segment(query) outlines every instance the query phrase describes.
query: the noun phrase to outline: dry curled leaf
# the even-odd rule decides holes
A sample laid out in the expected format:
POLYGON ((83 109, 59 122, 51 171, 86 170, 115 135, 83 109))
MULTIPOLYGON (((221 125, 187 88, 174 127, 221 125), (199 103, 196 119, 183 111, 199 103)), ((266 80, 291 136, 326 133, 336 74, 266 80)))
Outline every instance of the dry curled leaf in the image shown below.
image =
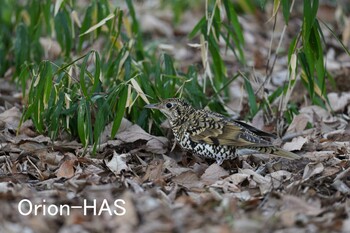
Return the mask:
POLYGON ((289 151, 301 150, 301 149, 306 142, 308 141, 307 138, 300 136, 299 137, 293 138, 291 142, 288 142, 283 145, 283 149, 289 151))
POLYGON ((201 176, 201 180, 206 184, 209 185, 215 182, 221 178, 229 175, 229 173, 216 163, 214 163, 206 169, 204 174, 201 176))
POLYGON ((62 177, 66 178, 70 178, 74 176, 75 173, 74 164, 76 160, 77 159, 68 159, 62 163, 57 171, 56 175, 58 178, 62 178, 62 177))
POLYGON ((151 135, 144 131, 140 126, 136 125, 133 125, 116 134, 116 142, 114 142, 115 145, 122 146, 123 144, 127 144, 129 145, 135 143, 140 143, 142 144, 135 148, 136 149, 138 150, 143 149, 146 151, 153 153, 160 154, 166 153, 168 150, 168 142, 167 138, 163 137, 159 137, 151 135))
POLYGON ((124 171, 129 171, 129 168, 127 164, 126 163, 126 157, 130 155, 128 154, 119 154, 114 151, 112 159, 108 162, 107 161, 106 165, 111 171, 117 175, 121 174, 124 171))
POLYGON ((303 176, 303 180, 305 180, 309 179, 314 176, 323 172, 324 171, 324 167, 322 163, 311 163, 307 164, 304 170, 303 176))

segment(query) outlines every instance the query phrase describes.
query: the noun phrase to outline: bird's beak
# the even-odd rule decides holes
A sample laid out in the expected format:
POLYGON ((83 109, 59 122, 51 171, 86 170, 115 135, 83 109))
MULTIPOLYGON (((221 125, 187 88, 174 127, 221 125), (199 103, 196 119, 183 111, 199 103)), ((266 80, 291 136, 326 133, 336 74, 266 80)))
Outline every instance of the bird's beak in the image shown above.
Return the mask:
POLYGON ((149 105, 145 105, 144 108, 155 109, 159 109, 159 104, 147 104, 149 105))

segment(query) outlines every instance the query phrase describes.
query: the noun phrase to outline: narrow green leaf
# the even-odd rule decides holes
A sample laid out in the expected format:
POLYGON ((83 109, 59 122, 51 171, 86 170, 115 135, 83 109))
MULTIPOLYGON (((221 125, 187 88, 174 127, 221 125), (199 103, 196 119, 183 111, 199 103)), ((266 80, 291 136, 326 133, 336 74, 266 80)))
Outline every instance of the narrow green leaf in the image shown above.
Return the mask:
POLYGON ((65 56, 69 58, 71 51, 73 43, 73 40, 71 30, 71 25, 72 25, 70 16, 69 15, 64 9, 63 11, 59 11, 57 15, 55 17, 55 28, 57 39, 61 47, 65 52, 65 56))
POLYGON ((346 53, 350 56, 350 51, 346 46, 335 32, 324 22, 320 20, 326 28, 330 31, 333 36, 340 44, 346 53))
POLYGON ((106 24, 106 22, 114 18, 116 16, 112 13, 110 14, 103 19, 98 23, 95 25, 94 25, 91 27, 86 31, 80 34, 79 36, 82 36, 87 34, 106 24))
POLYGON ((291 42, 288 49, 288 65, 290 62, 292 54, 294 54, 296 50, 297 41, 297 37, 294 37, 291 42))
POLYGON ((230 22, 231 22, 235 33, 239 42, 239 46, 241 46, 243 47, 245 42, 241 26, 240 25, 237 14, 235 10, 232 2, 228 1, 224 1, 224 5, 226 10, 226 13, 230 22))
POLYGON ((128 90, 127 86, 123 86, 125 87, 120 87, 122 88, 120 92, 117 108, 116 113, 115 119, 114 119, 111 133, 111 137, 114 138, 121 123, 125 111, 126 103, 128 96, 128 90))
POLYGON ((92 53, 92 51, 85 56, 82 64, 80 70, 79 80, 80 82, 80 87, 84 96, 87 97, 88 97, 88 92, 85 81, 85 74, 87 70, 87 63, 89 58, 92 53))
POLYGON ((20 23, 17 27, 16 32, 16 36, 14 46, 15 61, 16 67, 16 73, 20 74, 19 73, 20 71, 20 67, 29 59, 30 50, 30 46, 28 30, 26 25, 22 23, 20 23))
POLYGON ((193 38, 197 33, 200 30, 204 27, 205 27, 206 23, 206 19, 204 15, 200 20, 195 26, 189 34, 188 36, 190 39, 194 39, 193 38))
POLYGON ((307 88, 311 99, 315 98, 314 97, 314 84, 313 77, 310 71, 306 56, 304 52, 300 52, 298 55, 298 59, 300 62, 305 73, 303 74, 302 75, 302 80, 307 88))
POLYGON ((311 32, 311 30, 314 24, 317 13, 318 7, 318 0, 311 0, 307 1, 303 1, 304 5, 303 14, 303 25, 302 27, 303 41, 307 41, 309 40, 309 36, 311 32))
MULTIPOLYGON (((84 19, 81 26, 80 31, 87 31, 91 26, 92 25, 93 11, 95 7, 95 3, 93 1, 88 7, 86 10, 85 14, 84 19)), ((88 35, 84 35, 79 37, 79 41, 78 50, 81 51, 82 49, 83 42, 86 41, 88 35)))
POLYGON ((225 70, 225 66, 221 57, 219 53, 219 47, 214 39, 212 35, 209 36, 208 45, 209 51, 213 58, 213 68, 215 75, 214 83, 216 87, 217 88, 221 88, 223 77, 224 77, 226 72, 225 70))
POLYGON ((133 21, 132 26, 132 30, 135 35, 139 33, 139 26, 136 16, 135 10, 133 4, 131 0, 126 0, 127 5, 129 10, 129 13, 133 21))
POLYGON ((77 124, 78 134, 81 141, 84 147, 86 147, 88 144, 88 140, 86 122, 86 102, 83 98, 83 100, 81 100, 78 109, 77 120, 77 124))
POLYGON ((43 80, 45 81, 45 85, 43 93, 44 93, 43 98, 45 107, 46 106, 47 106, 51 95, 51 91, 53 86, 53 75, 51 63, 47 62, 46 63, 47 70, 45 74, 45 78, 43 80))
POLYGON ((283 15, 286 25, 288 25, 290 13, 291 1, 289 0, 281 0, 282 7, 282 11, 283 15))
POLYGON ((253 117, 258 111, 258 108, 255 94, 250 82, 242 73, 241 75, 244 80, 245 86, 248 96, 248 100, 250 108, 250 112, 253 117))
POLYGON ((95 55, 95 72, 93 82, 93 87, 91 88, 89 96, 93 96, 97 89, 101 84, 100 78, 101 74, 101 60, 98 52, 96 51, 94 51, 95 55))
POLYGON ((103 131, 105 127, 107 122, 107 118, 109 113, 109 106, 107 102, 105 100, 101 99, 101 103, 96 116, 96 120, 94 126, 94 144, 93 151, 95 151, 99 142, 100 136, 103 131))

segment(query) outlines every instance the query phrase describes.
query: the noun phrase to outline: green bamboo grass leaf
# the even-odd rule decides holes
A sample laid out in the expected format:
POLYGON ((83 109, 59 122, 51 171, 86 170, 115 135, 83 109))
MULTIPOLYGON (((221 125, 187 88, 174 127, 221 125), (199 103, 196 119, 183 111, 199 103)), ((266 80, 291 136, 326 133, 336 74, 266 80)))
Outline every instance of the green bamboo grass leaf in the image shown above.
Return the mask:
POLYGON ((291 3, 293 1, 287 0, 280 0, 281 2, 282 7, 282 11, 286 26, 287 25, 288 25, 290 15, 290 11, 291 3))
POLYGON ((240 25, 237 14, 235 10, 232 2, 228 1, 224 1, 224 4, 226 12, 228 19, 232 25, 235 33, 237 37, 237 39, 239 46, 243 47, 245 43, 245 42, 241 26, 240 25))
POLYGON ((118 103, 117 107, 116 114, 115 118, 113 122, 111 134, 111 137, 114 138, 121 123, 122 119, 124 115, 126 104, 128 97, 128 90, 127 86, 124 86, 122 87, 121 88, 118 103))
POLYGON ((256 98, 255 93, 253 89, 249 80, 243 74, 239 72, 239 74, 243 77, 245 85, 245 89, 246 89, 248 96, 248 100, 250 108, 250 112, 251 116, 254 116, 258 111, 258 107, 256 98))
POLYGON ((168 81, 165 83, 165 87, 162 87, 166 89, 167 89, 167 93, 166 97, 168 98, 175 93, 176 75, 176 71, 175 71, 173 62, 170 56, 166 54, 164 54, 164 73, 163 77, 168 81))
POLYGON ((97 24, 92 26, 86 31, 80 34, 79 36, 81 36, 85 35, 89 33, 106 24, 106 22, 114 18, 115 17, 114 13, 112 13, 110 14, 103 19, 98 23, 97 24))
POLYGON ((54 16, 56 16, 59 11, 59 10, 61 6, 64 1, 65 0, 58 0, 55 2, 54 11, 54 16))
POLYGON ((200 20, 195 26, 189 34, 188 37, 191 39, 193 39, 196 35, 198 32, 199 31, 204 27, 206 27, 206 19, 204 15, 200 20))
MULTIPOLYGON (((106 15, 108 18, 108 15, 113 14, 115 13, 111 13, 109 5, 110 5, 109 1, 105 0, 100 0, 98 1, 97 2, 97 20, 100 22, 106 19, 106 15)), ((111 26, 113 21, 109 20, 107 20, 104 25, 110 30, 111 30, 111 26)), ((100 26, 97 30, 97 32, 99 35, 101 31, 101 27, 100 26)))
POLYGON ((100 77, 101 75, 101 60, 98 52, 96 51, 94 51, 95 59, 95 72, 93 81, 93 85, 90 91, 90 92, 89 96, 93 96, 94 94, 101 85, 100 77))
POLYGON ((93 52, 94 51, 90 51, 84 58, 83 62, 80 69, 80 73, 79 77, 80 87, 84 96, 87 97, 88 97, 88 90, 86 85, 85 74, 85 73, 89 71, 87 71, 87 63, 90 56, 93 52))
POLYGON ((307 88, 311 99, 313 100, 314 98, 314 82, 313 77, 310 71, 306 56, 304 52, 300 52, 298 55, 298 58, 301 64, 304 71, 304 74, 301 74, 302 80, 307 88))
POLYGON ((268 96, 268 101, 269 103, 273 103, 276 99, 284 93, 286 93, 288 85, 284 85, 284 87, 279 87, 268 96))
POLYGON ((313 28, 313 35, 312 37, 314 42, 313 43, 313 48, 315 51, 315 67, 317 75, 317 83, 321 90, 321 95, 325 94, 326 89, 325 87, 326 73, 324 63, 323 49, 322 47, 320 35, 321 33, 315 23, 315 25, 313 28))
POLYGON ((350 51, 347 47, 337 35, 326 23, 321 20, 320 20, 325 27, 330 31, 333 36, 338 42, 347 54, 350 56, 350 51))
POLYGON ((107 122, 108 117, 109 113, 109 106, 107 102, 101 96, 100 101, 96 101, 99 102, 100 102, 98 111, 96 116, 96 120, 94 126, 94 140, 93 153, 95 153, 97 146, 100 142, 99 143, 100 136, 104 129, 107 122))
POLYGON ((27 13, 28 12, 30 19, 31 22, 28 25, 29 38, 33 39, 31 40, 32 43, 38 39, 41 28, 36 26, 41 22, 42 16, 41 12, 42 12, 41 2, 38 2, 38 4, 29 4, 27 13))
POLYGON ((303 12, 303 24, 302 28, 303 40, 308 42, 311 31, 311 30, 314 24, 316 18, 319 2, 318 4, 318 0, 312 0, 308 1, 303 1, 304 5, 303 12))
POLYGON ((55 24, 56 37, 61 47, 65 52, 65 56, 69 58, 71 50, 72 49, 73 41, 71 30, 71 24, 72 26, 70 15, 64 10, 61 11, 59 11, 54 20, 55 24))
MULTIPOLYGON (((244 13, 251 14, 255 14, 256 12, 256 1, 246 0, 238 0, 237 2, 239 6, 242 10, 244 13)), ((260 1, 261 7, 265 6, 266 0, 262 1, 260 1)))
MULTIPOLYGON (((95 4, 93 1, 88 7, 85 14, 84 19, 81 26, 80 31, 87 31, 89 27, 90 28, 93 21, 92 20, 93 16, 93 12, 95 8, 95 4)), ((79 37, 78 51, 80 51, 82 50, 82 46, 84 42, 85 41, 86 41, 88 35, 83 35, 79 37)))
POLYGON ((234 54, 237 59, 243 64, 247 63, 246 62, 243 48, 241 46, 238 41, 237 37, 233 34, 231 29, 229 25, 224 24, 224 26, 227 30, 227 35, 225 35, 222 31, 221 34, 222 38, 225 40, 226 44, 226 48, 230 48, 230 49, 234 54), (233 44, 230 40, 231 36, 233 40, 233 44), (238 53, 237 55, 237 51, 238 49, 238 53), (233 46, 235 45, 236 47, 233 46))
POLYGON ((16 31, 16 36, 14 46, 15 61, 16 67, 16 73, 19 74, 20 72, 20 68, 25 62, 29 60, 30 48, 30 43, 29 38, 28 29, 26 25, 22 23, 21 23, 17 26, 16 31))
POLYGON ((303 44, 303 50, 302 50, 305 57, 305 63, 303 64, 307 65, 308 69, 307 70, 307 75, 310 79, 314 79, 313 78, 315 67, 315 52, 313 48, 313 44, 308 41, 303 44))
POLYGON ((42 105, 40 101, 36 101, 38 102, 33 103, 33 113, 32 118, 37 130, 38 130, 39 133, 43 133, 44 129, 44 127, 43 120, 41 116, 41 111, 42 113, 43 109, 42 105))
POLYGON ((223 37, 226 42, 226 46, 230 48, 234 53, 235 55, 239 60, 241 62, 245 65, 245 58, 243 49, 245 44, 245 42, 243 34, 241 27, 239 23, 237 14, 234 8, 233 4, 228 1, 224 1, 225 10, 228 18, 228 24, 225 23, 223 24, 227 31, 228 36, 224 36, 222 32, 223 37), (231 45, 233 44, 229 41, 230 37, 232 37, 234 44, 238 50, 239 56, 237 56, 236 49, 231 45))
POLYGON ((93 144, 93 132, 92 115, 92 110, 94 111, 93 107, 95 106, 93 104, 92 106, 91 100, 87 101, 86 102, 86 123, 88 135, 87 133, 88 141, 88 143, 93 144))
POLYGON ((291 60, 292 54, 294 54, 296 50, 297 42, 298 37, 297 36, 293 38, 289 46, 288 51, 288 63, 289 65, 291 60))
POLYGON ((26 96, 27 82, 28 78, 29 80, 30 74, 30 69, 28 65, 23 65, 19 76, 18 81, 20 82, 22 91, 22 95, 25 96, 26 96))
POLYGON ((49 100, 50 100, 52 87, 53 87, 53 73, 51 63, 48 61, 45 62, 46 69, 47 69, 45 74, 45 78, 43 79, 45 83, 44 92, 43 90, 44 95, 43 96, 44 104, 45 108, 47 108, 49 100))
POLYGON ((227 75, 226 74, 225 66, 219 52, 219 47, 212 35, 209 36, 208 45, 209 51, 213 58, 213 68, 215 75, 214 83, 216 87, 217 88, 221 88, 223 77, 227 75))
POLYGON ((51 35, 52 31, 51 24, 52 19, 51 12, 51 2, 50 0, 46 0, 41 2, 42 6, 42 11, 44 15, 45 22, 45 26, 47 31, 47 34, 51 35))
POLYGON ((165 70, 165 74, 172 75, 176 75, 176 70, 175 72, 174 65, 172 59, 168 54, 164 54, 164 60, 165 70))
POLYGON ((154 89, 154 85, 152 84, 148 78, 144 73, 140 73, 139 78, 137 79, 140 84, 145 92, 146 93, 152 98, 155 98, 156 96, 154 89))
MULTIPOLYGON (((50 114, 49 118, 48 116, 50 124, 49 125, 50 138, 54 140, 57 136, 57 134, 60 128, 60 123, 61 115, 63 111, 64 97, 64 93, 60 91, 59 96, 57 103, 55 103, 55 107, 53 110, 52 114, 50 114)), ((56 95, 56 93, 57 92, 53 91, 52 95, 56 95)))
POLYGON ((139 24, 137 19, 136 16, 135 10, 133 4, 131 0, 127 0, 126 2, 129 10, 130 15, 133 21, 132 26, 132 30, 134 34, 138 34, 140 29, 139 28, 139 24))
POLYGON ((123 15, 124 15, 123 11, 118 9, 118 22, 117 29, 117 33, 115 37, 116 38, 118 38, 120 34, 123 22, 123 15))
POLYGON ((281 0, 274 0, 272 13, 272 17, 275 17, 277 13, 280 6, 281 0))
POLYGON ((79 138, 85 148, 88 144, 88 138, 89 138, 87 130, 86 119, 86 102, 84 98, 83 100, 81 100, 78 108, 77 121, 77 126, 79 138))
MULTIPOLYGON (((142 33, 140 29, 139 23, 136 16, 135 10, 133 4, 131 0, 127 0, 126 2, 129 10, 130 15, 132 19, 132 31, 136 39, 135 44, 133 47, 136 48, 135 54, 136 56, 136 60, 141 61, 145 60, 146 55, 145 54, 143 43, 143 39, 141 35, 142 33)), ((147 62, 143 62, 142 65, 145 73, 147 74, 151 73, 150 72, 149 64, 147 62)))
POLYGON ((212 28, 216 29, 214 30, 213 31, 213 36, 214 34, 216 38, 219 38, 221 30, 221 25, 222 25, 221 21, 220 10, 218 9, 216 9, 214 14, 212 28))
MULTIPOLYGON (((46 83, 51 81, 47 80, 52 78, 52 71, 51 66, 49 61, 42 61, 39 67, 39 71, 38 75, 33 84, 35 96, 31 101, 36 102, 37 111, 35 114, 38 120, 39 125, 43 122, 42 115, 43 114, 45 109, 47 109, 47 103, 49 99, 50 95, 50 88, 52 88, 47 86, 51 85, 46 83)), ((43 129, 44 125, 41 125, 42 130, 43 129)))

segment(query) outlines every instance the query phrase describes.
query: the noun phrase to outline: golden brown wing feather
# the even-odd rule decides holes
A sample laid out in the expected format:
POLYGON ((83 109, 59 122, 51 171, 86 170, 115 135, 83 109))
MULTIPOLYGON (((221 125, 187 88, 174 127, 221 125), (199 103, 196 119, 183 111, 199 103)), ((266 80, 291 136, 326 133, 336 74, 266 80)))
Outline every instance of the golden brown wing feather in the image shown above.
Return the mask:
POLYGON ((267 147, 272 146, 269 142, 263 139, 243 126, 233 121, 230 121, 221 116, 217 114, 206 111, 202 111, 201 117, 188 119, 196 119, 196 122, 188 123, 193 127, 186 129, 190 134, 190 139, 195 142, 200 143, 204 143, 218 145, 223 145, 239 147, 249 146, 254 147, 267 147))

